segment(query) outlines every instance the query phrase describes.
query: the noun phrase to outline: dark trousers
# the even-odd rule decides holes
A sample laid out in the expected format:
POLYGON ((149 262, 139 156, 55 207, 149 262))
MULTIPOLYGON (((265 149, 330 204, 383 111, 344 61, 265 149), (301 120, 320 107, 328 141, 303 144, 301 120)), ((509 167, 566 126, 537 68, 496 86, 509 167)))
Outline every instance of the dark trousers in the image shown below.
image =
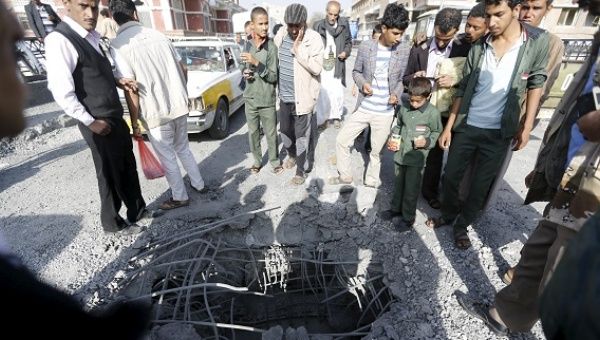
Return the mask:
MULTIPOLYGON (((421 191, 424 198, 428 201, 435 199, 439 199, 439 187, 443 165, 444 149, 442 149, 436 140, 435 147, 430 150, 426 162, 421 191)), ((448 117, 442 117, 442 124, 445 126, 448 120, 448 117)))
POLYGON ((297 115, 295 103, 287 103, 281 102, 279 119, 280 123, 280 129, 283 146, 287 151, 288 156, 296 159, 296 176, 304 176, 304 172, 311 172, 314 164, 314 159, 316 140, 317 124, 316 117, 313 113, 307 114, 297 115))
POLYGON ((79 124, 79 128, 84 139, 91 150, 96 172, 101 203, 101 223, 105 231, 113 232, 124 228, 125 224, 119 213, 122 201, 127 208, 127 219, 132 223, 138 220, 140 214, 146 206, 142 197, 134 155, 132 150, 133 146, 132 139, 129 134, 129 129, 125 122, 122 118, 104 118, 111 125, 111 131, 106 137, 94 133, 84 125, 79 124))
POLYGON ((403 165, 395 163, 395 179, 394 192, 391 206, 391 210, 401 213, 404 220, 410 222, 415 220, 416 216, 416 211, 420 188, 423 176, 423 167, 403 165))
POLYGON ((443 219, 450 222, 456 219, 454 226, 454 236, 465 233, 468 226, 475 220, 485 201, 491 185, 503 163, 510 139, 502 139, 500 129, 483 129, 468 125, 464 132, 454 133, 451 144, 445 169, 441 210, 443 219), (471 186, 465 202, 461 205, 459 199, 459 188, 467 167, 475 155, 477 159, 474 169, 471 186))

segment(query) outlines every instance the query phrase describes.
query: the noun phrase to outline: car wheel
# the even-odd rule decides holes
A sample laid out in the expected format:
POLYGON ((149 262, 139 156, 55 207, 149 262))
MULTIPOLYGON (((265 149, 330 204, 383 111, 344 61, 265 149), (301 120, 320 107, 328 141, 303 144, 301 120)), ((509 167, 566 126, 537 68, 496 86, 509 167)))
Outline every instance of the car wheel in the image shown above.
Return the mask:
POLYGON ((209 130, 209 135, 213 138, 218 139, 222 139, 228 136, 229 122, 228 106, 224 99, 220 98, 218 102, 213 123, 209 130))

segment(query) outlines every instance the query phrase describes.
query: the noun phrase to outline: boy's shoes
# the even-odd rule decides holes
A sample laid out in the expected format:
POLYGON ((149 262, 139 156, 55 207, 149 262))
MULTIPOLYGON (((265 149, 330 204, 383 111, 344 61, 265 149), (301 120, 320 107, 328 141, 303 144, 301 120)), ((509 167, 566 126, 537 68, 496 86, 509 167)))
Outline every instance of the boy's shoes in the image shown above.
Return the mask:
MULTIPOLYGON (((382 220, 389 221, 396 217, 400 217, 402 216, 401 213, 390 209, 391 210, 387 210, 380 213, 380 217, 382 220)), ((414 221, 413 222, 414 224, 414 221)))
POLYGON ((297 175, 293 177, 290 182, 293 185, 298 186, 304 184, 305 180, 306 179, 302 176, 297 175))

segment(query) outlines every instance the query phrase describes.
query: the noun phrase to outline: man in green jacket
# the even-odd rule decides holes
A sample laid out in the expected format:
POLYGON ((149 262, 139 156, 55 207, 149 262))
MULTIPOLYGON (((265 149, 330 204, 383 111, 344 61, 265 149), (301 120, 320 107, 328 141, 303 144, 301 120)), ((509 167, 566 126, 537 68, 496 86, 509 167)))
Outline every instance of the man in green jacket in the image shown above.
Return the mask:
POLYGON ((463 71, 464 76, 458 88, 448 121, 439 139, 440 146, 446 149, 450 147, 445 173, 440 219, 430 219, 426 225, 433 227, 453 223, 455 246, 460 249, 468 249, 471 245, 466 228, 473 222, 484 203, 490 187, 506 155, 509 145, 513 141, 515 150, 520 150, 527 144, 547 76, 545 69, 547 63, 549 40, 547 32, 518 21, 521 2, 517 0, 485 0, 486 12, 489 23, 489 34, 472 46, 463 71), (458 200, 460 183, 470 159, 475 156, 478 160, 470 189, 464 203, 458 200), (526 112, 521 118, 521 106, 526 100, 526 112))
POLYGON ((246 47, 240 57, 244 63, 243 75, 246 85, 244 92, 246 121, 247 120, 250 149, 253 155, 254 163, 250 169, 251 173, 255 174, 259 172, 262 166, 262 156, 260 126, 263 128, 268 146, 268 157, 274 173, 278 174, 282 172, 283 168, 279 159, 276 127, 277 123, 275 104, 275 88, 278 80, 277 71, 277 47, 268 37, 269 24, 267 11, 261 7, 254 7, 251 12, 251 20, 253 28, 252 39, 246 42, 246 47))

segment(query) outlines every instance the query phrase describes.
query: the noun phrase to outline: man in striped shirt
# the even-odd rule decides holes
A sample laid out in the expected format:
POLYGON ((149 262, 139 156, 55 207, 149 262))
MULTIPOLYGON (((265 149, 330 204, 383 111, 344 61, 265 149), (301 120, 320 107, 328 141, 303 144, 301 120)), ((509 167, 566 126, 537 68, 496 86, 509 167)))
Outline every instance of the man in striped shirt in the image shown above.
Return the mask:
POLYGON ((360 133, 367 127, 371 127, 371 140, 372 150, 368 167, 365 174, 364 185, 377 188, 381 183, 379 178, 380 166, 380 154, 389 134, 394 116, 394 107, 398 102, 403 91, 402 78, 408 59, 410 47, 407 43, 400 43, 403 34, 409 23, 408 13, 402 5, 390 4, 386 8, 381 23, 382 33, 378 40, 365 41, 360 45, 353 71, 353 77, 360 91, 355 111, 341 129, 336 140, 336 152, 338 176, 329 179, 329 184, 351 184, 353 181, 350 158, 350 148, 360 133))

